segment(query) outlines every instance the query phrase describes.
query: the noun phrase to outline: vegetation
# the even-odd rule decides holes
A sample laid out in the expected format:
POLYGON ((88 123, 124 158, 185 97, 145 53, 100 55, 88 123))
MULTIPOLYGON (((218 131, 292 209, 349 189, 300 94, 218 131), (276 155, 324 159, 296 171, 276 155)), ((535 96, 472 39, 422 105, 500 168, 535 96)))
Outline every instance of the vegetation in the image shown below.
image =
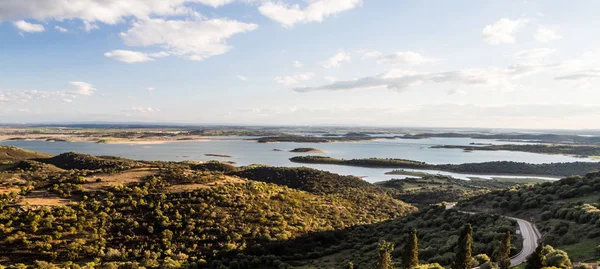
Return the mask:
POLYGON ((394 179, 376 183, 374 184, 388 189, 392 196, 403 201, 419 205, 423 205, 438 204, 444 202, 454 202, 486 193, 492 190, 496 190, 508 188, 527 182, 495 180, 482 179, 466 180, 457 179, 449 176, 437 175, 432 175, 418 178, 394 179))
POLYGON ((600 136, 594 136, 567 135, 557 134, 491 134, 469 133, 422 133, 420 134, 403 136, 402 138, 409 139, 419 139, 435 137, 465 137, 477 139, 493 139, 497 140, 520 141, 530 142, 551 143, 583 144, 600 144, 600 136))
POLYGON ((600 146, 596 145, 591 146, 581 145, 559 145, 537 144, 506 144, 504 145, 474 146, 446 145, 433 146, 432 148, 461 149, 468 151, 498 151, 498 150, 527 152, 545 154, 559 154, 580 156, 587 157, 600 155, 600 146))
POLYGON ((594 171, 600 170, 600 162, 580 162, 564 163, 532 164, 528 163, 503 161, 476 163, 454 164, 441 164, 437 165, 416 161, 401 159, 390 159, 374 158, 345 160, 322 156, 298 156, 290 158, 291 162, 305 163, 317 163, 369 167, 380 167, 432 170, 437 170, 461 173, 490 174, 522 175, 551 176, 558 176, 581 175, 594 171))
POLYGON ((456 249, 456 256, 452 264, 451 269, 471 269, 472 254, 473 248, 472 243, 473 245, 473 240, 472 236, 473 230, 471 224, 467 224, 463 229, 459 238, 458 243, 456 249))
POLYGON ((568 253, 577 260, 585 260, 600 257, 594 251, 594 247, 600 239, 600 173, 591 173, 584 176, 573 176, 554 182, 548 182, 534 185, 516 186, 510 189, 493 191, 489 193, 459 202, 458 206, 463 209, 471 211, 485 211, 524 217, 535 222, 539 229, 544 235, 545 242, 571 252, 568 253))
POLYGON ((403 268, 408 269, 418 266, 419 262, 419 258, 418 256, 419 252, 418 243, 417 232, 413 229, 408 236, 406 241, 404 250, 402 258, 402 262, 403 268))
POLYGON ((290 150, 290 152, 299 153, 323 153, 325 152, 319 149, 313 148, 296 148, 292 150, 290 150))
POLYGON ((53 165, 60 168, 65 169, 91 170, 114 171, 121 171, 146 166, 145 164, 128 159, 113 157, 98 157, 90 155, 71 152, 67 152, 50 158, 40 159, 36 159, 37 161, 53 165))
POLYGON ((310 136, 288 135, 283 135, 281 136, 270 136, 259 138, 257 141, 260 143, 288 142, 307 143, 322 143, 337 142, 360 141, 376 139, 382 137, 360 136, 310 136))

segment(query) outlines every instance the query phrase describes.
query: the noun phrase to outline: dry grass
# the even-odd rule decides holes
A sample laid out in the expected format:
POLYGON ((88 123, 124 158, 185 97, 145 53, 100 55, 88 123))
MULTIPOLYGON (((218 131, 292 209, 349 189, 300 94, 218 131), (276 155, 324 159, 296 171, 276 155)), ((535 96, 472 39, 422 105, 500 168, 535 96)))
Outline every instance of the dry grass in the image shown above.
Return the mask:
POLYGON ((0 186, 0 194, 7 194, 13 192, 19 192, 20 190, 20 188, 14 187, 8 187, 0 186))
POLYGON ((57 195, 50 193, 45 190, 37 190, 29 193, 25 196, 23 198, 18 204, 23 207, 48 206, 64 206, 70 204, 71 200, 58 197, 57 195))
POLYGON ((131 183, 137 183, 142 182, 145 177, 152 175, 156 175, 159 173, 158 168, 138 168, 115 174, 99 174, 85 178, 88 183, 81 185, 85 191, 96 191, 103 188, 114 186, 120 186, 125 185, 131 183), (101 182, 96 182, 97 177, 101 179, 101 182))
POLYGON ((181 184, 169 186, 167 189, 167 192, 175 193, 178 192, 184 192, 199 189, 211 188, 228 184, 241 184, 246 182, 248 180, 236 177, 224 176, 223 179, 208 183, 181 184))

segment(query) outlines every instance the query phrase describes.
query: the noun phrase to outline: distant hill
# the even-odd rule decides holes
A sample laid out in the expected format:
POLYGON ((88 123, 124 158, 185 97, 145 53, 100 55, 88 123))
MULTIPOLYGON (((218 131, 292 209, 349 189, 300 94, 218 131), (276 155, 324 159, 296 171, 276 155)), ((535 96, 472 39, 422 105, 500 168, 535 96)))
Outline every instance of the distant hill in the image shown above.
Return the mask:
POLYGON ((11 163, 26 160, 36 159, 41 158, 47 158, 52 157, 52 155, 44 153, 32 151, 12 146, 0 146, 0 163, 11 163))
POLYGON ((98 170, 124 170, 144 166, 144 164, 128 159, 116 157, 98 157, 90 155, 71 152, 67 152, 50 158, 40 159, 36 159, 38 161, 56 166, 63 169, 98 170))

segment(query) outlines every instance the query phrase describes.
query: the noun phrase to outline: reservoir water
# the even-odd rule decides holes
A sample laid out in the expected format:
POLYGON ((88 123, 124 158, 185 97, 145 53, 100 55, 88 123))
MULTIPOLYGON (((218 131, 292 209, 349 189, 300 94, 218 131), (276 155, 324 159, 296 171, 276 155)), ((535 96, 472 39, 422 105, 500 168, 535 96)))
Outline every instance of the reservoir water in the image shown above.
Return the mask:
MULTIPOLYGON (((370 168, 316 164, 301 164, 288 161, 291 157, 301 155, 320 155, 346 159, 375 157, 382 158, 397 158, 421 161, 433 164, 453 164, 498 161, 510 161, 534 163, 593 161, 593 159, 579 158, 568 156, 505 151, 478 151, 466 152, 460 149, 435 149, 430 147, 436 145, 468 145, 472 143, 487 144, 504 144, 513 142, 464 138, 436 138, 415 140, 409 139, 379 139, 367 141, 328 143, 297 143, 289 142, 265 144, 247 140, 252 137, 210 137, 215 140, 200 142, 176 142, 160 144, 99 144, 87 142, 6 141, 0 141, 0 144, 11 145, 27 149, 53 154, 58 154, 71 151, 88 154, 117 156, 139 160, 181 161, 186 160, 204 161, 209 160, 231 161, 236 162, 238 166, 253 164, 263 164, 273 166, 283 166, 292 167, 305 166, 341 174, 359 176, 370 182, 382 181, 394 178, 405 178, 400 175, 384 175, 393 169, 387 168, 370 168), (314 154, 292 153, 287 151, 301 147, 310 147, 324 150, 325 154, 314 154), (225 154, 234 156, 230 158, 209 157, 204 154, 225 154), (283 151, 273 151, 278 148, 283 151)), ((464 179, 472 176, 489 178, 496 175, 476 175, 458 174, 449 172, 425 171, 431 173, 437 173, 449 175, 464 179)), ((507 176, 513 178, 517 176, 507 176)))

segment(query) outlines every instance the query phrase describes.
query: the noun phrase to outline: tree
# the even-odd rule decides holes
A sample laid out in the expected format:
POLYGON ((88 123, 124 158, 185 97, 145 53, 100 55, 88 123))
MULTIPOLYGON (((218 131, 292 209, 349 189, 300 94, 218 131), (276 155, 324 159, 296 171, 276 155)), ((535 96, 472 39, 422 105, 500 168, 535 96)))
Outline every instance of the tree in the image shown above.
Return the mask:
POLYGON ((510 238, 510 232, 506 232, 504 236, 500 245, 496 251, 496 260, 498 264, 501 269, 509 269, 511 264, 510 257, 510 249, 511 245, 510 238))
POLYGON ((386 242, 384 239, 379 245, 379 259, 377 265, 377 269, 392 269, 394 268, 392 263, 391 256, 391 252, 393 251, 394 247, 392 243, 386 242))
POLYGON ((460 235, 456 249, 456 256, 454 261, 451 267, 453 269, 470 269, 471 262, 472 258, 472 228, 471 224, 467 224, 464 228, 460 235))
POLYGON ((409 233, 407 242, 405 245, 405 247, 402 258, 402 264, 405 269, 409 269, 418 265, 419 264, 418 249, 418 242, 417 233, 415 229, 414 229, 409 233))
POLYGON ((547 266, 545 254, 546 256, 546 254, 544 250, 544 244, 540 244, 528 259, 526 265, 526 269, 540 269, 547 266))

